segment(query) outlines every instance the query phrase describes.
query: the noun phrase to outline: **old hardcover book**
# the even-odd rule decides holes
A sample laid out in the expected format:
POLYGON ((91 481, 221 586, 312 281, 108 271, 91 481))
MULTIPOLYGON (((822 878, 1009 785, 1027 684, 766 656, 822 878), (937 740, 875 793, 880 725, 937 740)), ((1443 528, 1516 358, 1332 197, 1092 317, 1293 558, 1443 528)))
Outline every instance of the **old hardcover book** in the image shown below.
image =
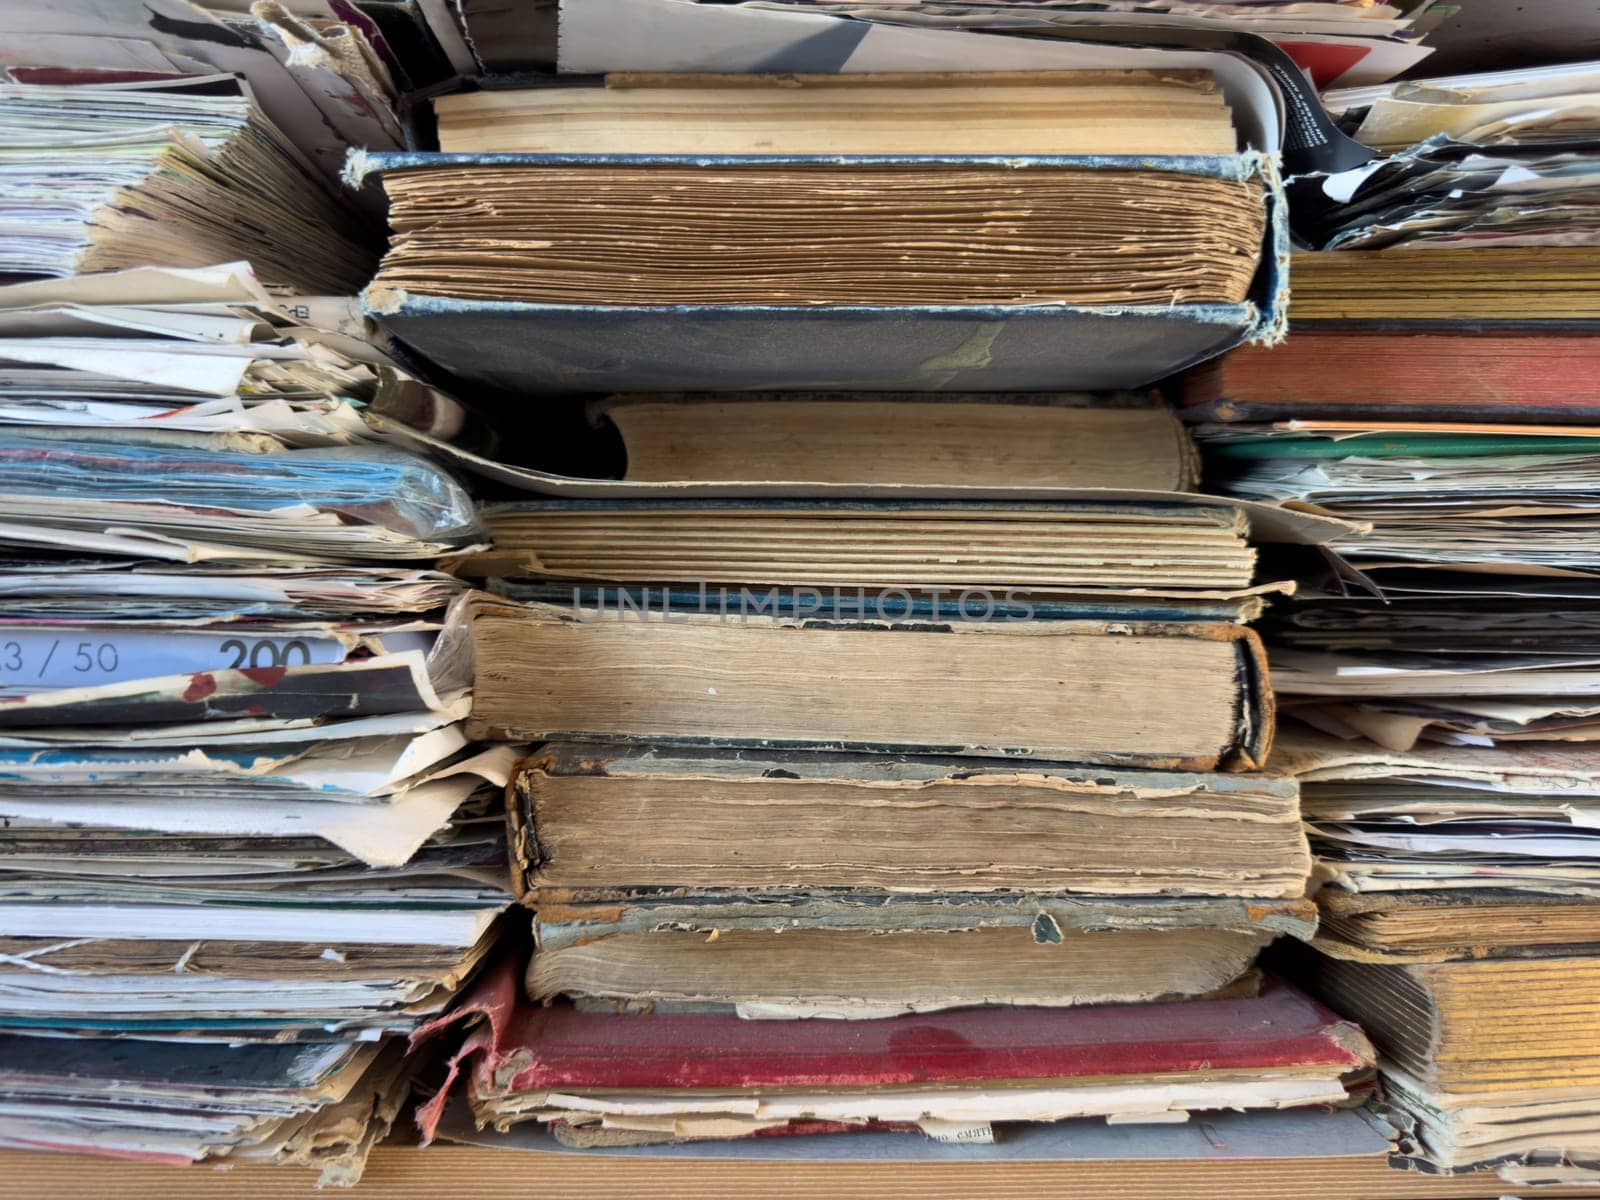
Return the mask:
POLYGON ((435 162, 428 169, 391 171, 383 178, 394 235, 367 298, 380 312, 388 297, 424 296, 561 305, 817 305, 840 306, 1069 304, 1094 305, 1240 304, 1247 299, 1266 235, 1266 191, 1261 179, 1135 168, 1007 167, 957 160, 933 165, 845 160, 820 168, 751 158, 733 165, 645 164, 560 165, 490 158, 478 163, 435 162), (990 216, 997 208, 1013 210, 1003 229, 990 216))
POLYGON ((1423 327, 1464 323, 1517 327, 1600 318, 1600 248, 1589 246, 1480 247, 1476 246, 1351 252, 1331 251, 1295 253, 1292 264, 1294 286, 1290 316, 1299 330, 1309 323, 1329 322, 1423 327))
POLYGON ((1247 339, 1280 340, 1284 329, 1286 242, 1283 193, 1271 160, 1240 153, 1159 155, 950 153, 941 148, 927 153, 674 155, 598 153, 355 154, 346 173, 352 185, 377 176, 390 203, 391 246, 364 298, 369 313, 418 352, 463 377, 514 390, 601 391, 1105 391, 1143 387, 1247 339))
MULTIPOLYGON (((862 1021, 747 1022, 725 1014, 619 1015, 516 1003, 513 979, 488 979, 466 1010, 493 1013, 493 1024, 477 1028, 460 1057, 472 1057, 469 1099, 478 1121, 504 1127, 527 1120, 667 1134, 671 1138, 731 1137, 799 1122, 877 1122, 908 1125, 939 1136, 962 1124, 982 1128, 996 1121, 1052 1121, 1085 1115, 1130 1120, 1174 1120, 1191 1111, 1221 1108, 1282 1108, 1347 1101, 1345 1079, 1369 1069, 1373 1052, 1360 1031, 1286 985, 1274 984, 1255 997, 1162 1005, 1107 1005, 1073 1010, 991 1009, 862 1021)), ((439 1112, 432 1106, 418 1118, 429 1129, 439 1112)))
POLYGON ((448 153, 514 152, 568 154, 615 153, 669 155, 794 154, 1092 154, 1135 155, 1230 154, 1237 142, 1228 106, 1208 71, 1042 71, 861 74, 610 74, 601 86, 562 86, 460 93, 435 101, 441 151, 448 153))
POLYGON ((1593 1050, 1600 1041, 1600 958, 1588 955, 1528 960, 1498 960, 1405 964, 1362 963, 1311 954, 1308 982, 1330 1005, 1360 1022, 1378 1047, 1387 1093, 1411 1142, 1401 1147, 1424 1158, 1432 1170, 1454 1171, 1496 1165, 1516 1179, 1541 1170, 1591 1172, 1600 1169, 1600 1067, 1593 1050))
POLYGON ((974 760, 813 754, 556 742, 528 761, 515 780, 511 802, 513 837, 526 890, 542 895, 648 888, 754 889, 770 893, 846 889, 979 894, 1023 890, 1105 896, 1302 897, 1311 864, 1292 780, 1260 775, 1162 773, 974 760))
POLYGON ((527 972, 527 994, 541 1000, 561 995, 608 1010, 732 1009, 750 1018, 824 1017, 857 1018, 978 1006, 1061 1007, 1254 992, 1258 980, 1250 968, 1258 951, 1281 932, 1309 937, 1313 907, 1303 900, 1076 898, 1025 893, 985 896, 846 891, 799 895, 659 888, 654 895, 569 904, 541 890, 537 897, 536 952, 527 972))
MULTIPOLYGON (((1590 333, 1473 330, 1333 329, 1311 327, 1273 348, 1245 346, 1190 370, 1182 381, 1181 399, 1188 419, 1215 421, 1310 421, 1334 429, 1339 421, 1424 421, 1437 428, 1451 423, 1584 425, 1600 422, 1600 406, 1591 384, 1600 368, 1600 338, 1590 333)), ((1408 311, 1397 304, 1389 315, 1403 320, 1408 311)), ((1296 275, 1297 300, 1302 277, 1296 275)))
POLYGON ((615 426, 626 449, 626 480, 634 482, 768 482, 986 487, 1000 488, 1059 487, 1191 491, 1198 479, 1198 455, 1170 407, 1149 395, 1100 396, 1033 394, 857 394, 777 393, 747 396, 720 394, 621 394, 592 406, 591 415, 615 426))
POLYGON ((1397 962, 1499 957, 1535 957, 1580 954, 1600 945, 1600 900, 1590 896, 1479 886, 1386 892, 1355 893, 1327 887, 1317 894, 1320 917, 1315 944, 1325 953, 1344 959, 1397 962))
POLYGON ((1600 1098, 1600 1062, 1592 1054, 1600 1036, 1600 956, 1588 955, 1525 960, 1493 960, 1406 964, 1358 963, 1317 954, 1309 977, 1327 1001, 1362 1024, 1388 1059, 1425 1087, 1448 1093, 1481 1094, 1487 1103, 1494 1095, 1538 1089, 1585 1089, 1600 1098))
POLYGON ((480 595, 471 608, 478 669, 470 725, 474 736, 686 741, 699 744, 880 750, 1149 766, 1183 770, 1252 769, 1264 761, 1273 728, 1271 695, 1262 671, 1259 643, 1250 631, 1233 624, 1046 621, 935 622, 835 621, 806 617, 680 612, 656 613, 651 620, 586 620, 577 610, 549 604, 513 604, 480 595))
POLYGON ((517 501, 494 506, 485 513, 494 547, 463 560, 462 574, 609 581, 910 588, 1126 589, 1157 588, 1232 591, 1251 587, 1256 555, 1247 542, 1248 522, 1242 511, 1188 496, 1141 504, 1096 500, 1057 502, 646 499, 517 501))

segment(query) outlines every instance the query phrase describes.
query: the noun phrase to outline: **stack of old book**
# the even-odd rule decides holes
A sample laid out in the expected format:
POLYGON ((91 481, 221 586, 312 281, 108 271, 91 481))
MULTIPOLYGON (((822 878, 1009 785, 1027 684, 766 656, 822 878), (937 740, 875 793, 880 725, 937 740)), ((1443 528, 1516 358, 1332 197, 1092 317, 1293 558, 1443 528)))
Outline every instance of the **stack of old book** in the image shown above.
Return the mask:
POLYGON ((446 471, 405 449, 467 423, 458 405, 407 375, 371 338, 350 296, 323 295, 363 253, 333 253, 294 226, 340 212, 336 195, 305 170, 229 81, 184 92, 87 86, 0 89, 0 114, 27 113, 39 152, 7 157, 8 263, 58 275, 0 289, 0 826, 0 1143, 180 1162, 215 1156, 301 1162, 347 1180, 395 1117, 410 1083, 403 1036, 443 1010, 489 952, 507 896, 501 800, 512 752, 476 750, 464 735, 472 662, 448 607, 465 590, 435 560, 482 543, 473 502, 446 471), (61 169, 47 148, 126 106, 129 133, 97 132, 105 176, 74 175, 81 198, 22 183, 61 169), (245 263, 175 269, 164 262, 253 254, 264 237, 293 247, 267 260, 265 282, 245 263), (70 274, 76 266, 145 263, 105 274, 70 274))
POLYGON ((1268 618, 1269 658, 1282 709, 1293 719, 1271 762, 1298 777, 1318 868, 1322 925, 1302 979, 1369 1032, 1381 1050, 1387 1090, 1412 1156, 1449 1172, 1491 1166, 1520 1183, 1585 1178, 1600 1164, 1600 1079, 1592 1067, 1600 1026, 1600 838, 1600 753, 1593 749, 1600 709, 1600 457, 1593 372, 1582 369, 1597 339, 1584 333, 1308 330, 1268 353, 1245 351, 1195 373, 1187 383, 1212 485, 1229 494, 1308 507, 1370 525, 1370 535, 1337 542, 1334 563, 1304 564, 1301 590, 1268 618))
POLYGON ((1257 952, 1278 934, 1309 936, 1308 866, 1294 782, 1257 771, 1272 741, 1272 700, 1247 620, 1260 609, 1247 526, 1254 507, 1193 495, 1194 450, 1171 410, 1145 397, 704 396, 620 396, 597 407, 622 433, 629 466, 612 499, 522 501, 486 511, 493 549, 457 562, 491 592, 474 600, 473 736, 544 742, 512 787, 514 872, 535 915, 536 949, 521 980, 510 963, 474 1003, 498 1015, 467 1047, 481 1052, 468 1094, 479 1124, 546 1123, 563 1142, 587 1146, 852 1130, 917 1130, 939 1139, 992 1141, 997 1124, 1089 1117, 1168 1121, 1194 1110, 1339 1104, 1369 1060, 1360 1032, 1253 967, 1257 952))
POLYGON ((988 1142, 996 1124, 1088 1117, 1173 1121, 1194 1110, 1340 1104, 1369 1059, 1359 1031, 1253 968, 1258 950, 1280 933, 1309 936, 1308 863, 1294 784, 1259 773, 1274 731, 1271 695, 1250 621, 1263 604, 1250 537, 1317 542, 1349 525, 1195 494, 1196 452, 1171 410, 1143 395, 1064 395, 1063 384, 1143 383, 1222 346, 1279 332, 1278 186, 1257 156, 1239 155, 1230 106, 1204 71, 851 76, 636 76, 453 98, 438 106, 442 154, 355 159, 351 181, 381 175, 394 233, 365 301, 394 335, 467 377, 509 387, 647 388, 595 405, 628 463, 618 480, 497 467, 495 478, 543 495, 486 511, 491 548, 453 564, 487 589, 471 604, 476 667, 471 736, 543 743, 513 785, 514 874, 535 916, 536 952, 484 985, 469 1103, 479 1124, 540 1123, 584 1146, 874 1129, 988 1142), (983 396, 952 385, 981 376, 983 396))

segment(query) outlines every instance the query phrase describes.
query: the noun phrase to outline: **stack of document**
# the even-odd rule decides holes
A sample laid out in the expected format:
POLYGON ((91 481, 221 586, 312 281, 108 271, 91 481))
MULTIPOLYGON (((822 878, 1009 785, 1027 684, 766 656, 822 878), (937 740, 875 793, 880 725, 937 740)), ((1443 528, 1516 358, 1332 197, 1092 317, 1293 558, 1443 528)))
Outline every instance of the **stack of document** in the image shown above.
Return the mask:
POLYGON ((1594 900, 1600 890, 1600 764, 1585 747, 1513 744, 1493 749, 1425 744, 1403 751, 1296 730, 1279 746, 1274 763, 1301 779, 1303 809, 1323 875, 1341 890, 1320 895, 1325 921, 1318 942, 1356 945, 1381 954, 1421 953, 1463 944, 1502 951, 1596 941, 1594 900), (1507 905, 1537 906, 1536 923, 1496 923, 1507 905))
POLYGON ((433 567, 439 557, 478 547, 482 527, 462 486, 427 460, 385 444, 376 415, 390 394, 434 396, 393 369, 356 322, 343 330, 308 299, 288 318, 241 266, 188 272, 155 270, 19 285, 0 294, 0 594, 0 1022, 7 1066, 0 1076, 3 1143, 188 1161, 225 1153, 308 1163, 347 1178, 403 1101, 409 1070, 398 1038, 443 1010, 489 950, 506 895, 502 802, 513 750, 478 751, 463 733, 472 677, 469 651, 448 609, 463 587, 433 567))
POLYGON ((1489 745, 1522 739, 1586 741, 1595 737, 1600 709, 1600 642, 1590 605, 1600 564, 1595 550, 1600 514, 1600 443, 1583 427, 1566 432, 1534 427, 1429 425, 1291 422, 1275 425, 1220 425, 1201 428, 1211 481, 1236 495, 1318 508, 1371 526, 1369 535, 1339 544, 1348 566, 1341 581, 1325 580, 1278 616, 1272 658, 1275 684, 1295 714, 1339 736, 1364 736, 1392 749, 1409 750, 1420 738, 1461 745, 1489 745), (1397 586, 1395 598, 1376 599, 1367 588, 1386 591, 1397 586))
POLYGON ((367 229, 287 137, 264 115, 247 86, 230 75, 208 75, 130 82, 0 83, 0 209, 5 218, 0 240, 0 274, 66 275, 154 264, 189 268, 248 258, 268 286, 299 292, 350 294, 365 280, 372 264, 367 229))
POLYGON ((8 5, 0 15, 0 69, 19 81, 62 83, 77 78, 146 79, 184 75, 230 75, 244 81, 266 115, 323 178, 335 178, 351 146, 393 150, 416 144, 409 111, 413 99, 482 72, 450 0, 153 0, 132 4, 82 1, 48 5, 8 5))
POLYGON ((1587 428, 1557 431, 1516 425, 1478 426, 1345 422, 1335 429, 1291 424, 1204 426, 1197 432, 1207 457, 1208 478, 1230 496, 1316 507, 1373 527, 1369 535, 1341 545, 1346 556, 1369 572, 1430 567, 1513 574, 1588 576, 1600 571, 1594 538, 1596 510, 1600 510, 1600 443, 1587 428))
POLYGON ((1278 686, 1303 698, 1295 707, 1313 719, 1347 725, 1390 749, 1409 750, 1421 739, 1444 744, 1490 746, 1530 740, 1594 741, 1600 719, 1600 663, 1593 612, 1570 600, 1513 601, 1503 606, 1402 600, 1388 605, 1378 599, 1310 596, 1285 613, 1275 628, 1280 644, 1272 657, 1278 686))
POLYGON ((1331 91, 1324 101, 1358 139, 1386 157, 1324 179, 1301 197, 1322 210, 1302 209, 1301 228, 1326 248, 1587 246, 1600 243, 1595 200, 1600 191, 1600 159, 1593 148, 1600 121, 1600 63, 1589 62, 1331 91))
MULTIPOLYGON (((1291 421, 1199 426, 1209 483, 1237 496, 1324 511, 1370 526, 1370 534, 1337 541, 1327 563, 1302 563, 1297 597, 1269 616, 1265 632, 1274 687, 1289 718, 1269 765, 1299 778, 1323 921, 1298 978, 1372 1034, 1405 1154, 1438 1173, 1494 1167, 1509 1181, 1594 1178, 1600 1159, 1600 1084, 1580 1068, 1595 1037, 1594 980, 1600 959, 1600 652, 1600 443, 1589 426, 1523 425, 1531 401, 1515 385, 1469 414, 1359 419, 1327 399, 1297 402, 1291 421)), ((1348 394, 1377 409, 1421 385, 1421 370, 1394 384, 1379 370, 1358 371, 1348 394)), ((1483 381, 1472 356, 1438 357, 1426 385, 1444 406, 1455 403, 1457 379, 1483 381)), ((1242 380, 1210 414, 1228 422, 1233 399, 1250 408, 1271 395, 1242 380)))
POLYGON ((39 280, 0 287, 0 427, 76 429, 140 439, 153 430, 227 436, 238 448, 310 447, 379 442, 448 454, 440 439, 470 437, 474 419, 453 398, 413 378, 376 343, 376 329, 363 319, 352 296, 269 295, 247 262, 193 269, 143 267, 96 275, 39 280))
POLYGON ((197 1144, 227 1149, 232 1160, 285 1161, 321 1169, 326 1182, 347 1185, 359 1177, 358 1163, 390 1123, 403 1102, 408 1081, 401 1047, 356 1042, 235 1044, 0 1036, 0 1103, 7 1145, 53 1149, 71 1147, 125 1159, 178 1165, 190 1162, 197 1144))

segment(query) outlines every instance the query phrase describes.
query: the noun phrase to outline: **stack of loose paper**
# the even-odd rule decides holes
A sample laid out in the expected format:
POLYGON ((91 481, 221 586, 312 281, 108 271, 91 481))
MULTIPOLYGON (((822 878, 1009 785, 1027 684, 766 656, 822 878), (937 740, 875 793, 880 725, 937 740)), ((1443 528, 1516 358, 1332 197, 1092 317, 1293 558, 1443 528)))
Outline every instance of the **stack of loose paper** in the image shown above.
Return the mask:
POLYGON ((1308 588, 1270 617, 1266 632, 1274 684, 1290 717, 1271 762, 1300 779, 1323 920, 1302 979, 1371 1032, 1406 1150, 1439 1172, 1498 1166, 1511 1180, 1584 1175, 1600 1160, 1600 1093, 1581 1068, 1594 1039, 1592 998, 1585 993, 1600 943, 1600 720, 1596 593, 1600 446, 1585 428, 1342 421, 1312 404, 1304 421, 1201 427, 1199 435, 1211 484, 1237 495, 1310 507, 1371 524, 1371 534, 1338 542, 1333 566, 1306 569, 1308 588))
POLYGON ((1542 741, 1589 744, 1600 727, 1600 621, 1594 612, 1600 444, 1587 431, 1408 424, 1309 427, 1291 422, 1273 426, 1219 425, 1200 430, 1211 481, 1235 494, 1312 506, 1372 525, 1370 535, 1341 541, 1336 548, 1349 567, 1339 579, 1325 576, 1274 615, 1271 626, 1274 682, 1289 712, 1339 737, 1365 739, 1400 753, 1424 743, 1487 747, 1542 741))
POLYGON ((146 0, 139 4, 72 3, 47 6, 8 6, 0 14, 0 69, 18 81, 63 82, 86 78, 131 81, 188 74, 237 76, 246 83, 269 118, 324 178, 334 179, 351 147, 398 150, 414 143, 408 111, 411 99, 480 71, 448 0, 146 0))
POLYGON ((291 451, 270 447, 216 447, 202 438, 145 438, 55 430, 0 434, 0 494, 6 515, 0 523, 0 545, 163 558, 176 562, 350 564, 368 560, 415 563, 455 550, 476 537, 476 515, 466 494, 446 475, 422 460, 394 450, 350 447, 291 451))
POLYGON ((1373 163, 1323 179, 1300 197, 1308 202, 1299 225, 1327 249, 1363 249, 1408 245, 1427 248, 1468 247, 1591 246, 1600 242, 1600 226, 1594 216, 1600 166, 1593 144, 1600 125, 1600 64, 1588 63, 1426 80, 1330 92, 1325 100, 1360 140, 1386 155, 1373 163))
POLYGON ((1398 599, 1374 598, 1351 576, 1282 610, 1275 623, 1274 681, 1291 711, 1335 734, 1364 736, 1392 749, 1407 750, 1420 738, 1472 746, 1541 738, 1585 742, 1595 737, 1600 689, 1593 601, 1600 494, 1600 444, 1583 429, 1347 423, 1319 428, 1291 422, 1273 426, 1233 425, 1201 428, 1211 481, 1235 495, 1312 506, 1371 526, 1370 535, 1341 542, 1337 549, 1369 587, 1399 586, 1398 599))
POLYGON ((433 435, 459 437, 470 418, 455 400, 413 378, 371 339, 376 332, 361 316, 353 297, 268 295, 247 263, 192 269, 144 268, 0 286, 0 425, 81 430, 144 439, 149 431, 237 435, 232 446, 327 446, 383 441, 431 451, 433 435))
POLYGON ((1280 644, 1272 656, 1279 688, 1295 697, 1289 708, 1317 724, 1352 728, 1391 750, 1409 750, 1421 739, 1453 745, 1488 746, 1538 740, 1582 743, 1596 740, 1600 709, 1600 685, 1593 611, 1570 602, 1514 602, 1500 606, 1393 602, 1358 597, 1310 596, 1284 612, 1275 626, 1280 644))
POLYGON ((0 83, 0 209, 6 217, 0 236, 0 274, 66 275, 148 265, 192 268, 247 258, 267 285, 291 291, 349 295, 371 274, 370 235, 333 187, 259 109, 248 86, 231 76, 209 75, 126 83, 0 83))
POLYGON ((185 1165, 211 1153, 226 1152, 230 1159, 290 1162, 320 1169, 327 1183, 348 1184, 359 1178, 361 1160, 394 1120, 410 1085, 402 1046, 352 1042, 219 1043, 13 1037, 0 1034, 0 1146, 38 1150, 81 1149, 119 1158, 185 1165))
POLYGON ((1312 507, 1372 526, 1370 535, 1341 543, 1341 553, 1368 573, 1427 568, 1571 578, 1593 576, 1598 569, 1592 512, 1600 511, 1600 443, 1587 428, 1557 431, 1519 426, 1474 427, 1404 423, 1348 422, 1338 427, 1306 428, 1293 424, 1202 427, 1197 433, 1207 458, 1207 479, 1218 490, 1237 497, 1312 507))
POLYGON ((1322 877, 1344 890, 1372 898, 1353 909, 1350 897, 1321 896, 1345 920, 1357 921, 1342 931, 1324 928, 1323 935, 1385 953, 1464 945, 1524 951, 1531 947, 1600 941, 1600 802, 1600 759, 1586 747, 1516 743, 1498 748, 1422 745, 1406 751, 1387 750, 1366 741, 1295 732, 1282 739, 1273 763, 1300 777, 1304 809, 1322 877), (1541 908, 1539 923, 1488 927, 1502 906, 1553 903, 1563 897, 1557 908, 1541 908), (1584 923, 1558 925, 1559 934, 1547 935, 1542 924, 1559 917, 1584 923))
POLYGON ((223 270, 76 280, 0 312, 18 331, 0 355, 62 385, 46 399, 17 380, 0 441, 0 593, 0 1028, 9 1034, 0 1086, 6 1142, 183 1161, 230 1153, 321 1165, 333 1178, 354 1170, 403 1100, 409 1069, 393 1038, 443 1010, 490 948, 506 895, 500 799, 513 751, 479 752, 465 737, 471 658, 447 607, 462 586, 433 569, 437 557, 474 547, 481 526, 461 485, 427 460, 363 440, 351 393, 376 382, 383 356, 300 329, 278 337, 280 317, 239 271, 223 270), (227 409, 213 433, 194 431, 182 396, 210 366, 227 409), (274 436, 246 435, 254 390, 279 411, 274 436), (343 440, 312 435, 331 414, 363 444, 296 449, 286 443, 343 440), (122 390, 142 361, 151 372, 148 392, 122 390), (181 298, 216 285, 227 298, 191 303, 181 298))

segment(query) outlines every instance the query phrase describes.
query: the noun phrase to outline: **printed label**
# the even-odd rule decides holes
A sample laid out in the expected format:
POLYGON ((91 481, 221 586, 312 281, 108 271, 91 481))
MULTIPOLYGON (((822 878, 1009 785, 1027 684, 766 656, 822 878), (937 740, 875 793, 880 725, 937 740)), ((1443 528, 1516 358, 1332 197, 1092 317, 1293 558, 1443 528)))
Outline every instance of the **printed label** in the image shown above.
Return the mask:
POLYGON ((109 684, 134 679, 228 669, 284 667, 342 662, 346 649, 338 639, 300 636, 257 636, 237 632, 149 631, 121 634, 82 630, 59 631, 0 629, 0 691, 38 691, 109 684))

